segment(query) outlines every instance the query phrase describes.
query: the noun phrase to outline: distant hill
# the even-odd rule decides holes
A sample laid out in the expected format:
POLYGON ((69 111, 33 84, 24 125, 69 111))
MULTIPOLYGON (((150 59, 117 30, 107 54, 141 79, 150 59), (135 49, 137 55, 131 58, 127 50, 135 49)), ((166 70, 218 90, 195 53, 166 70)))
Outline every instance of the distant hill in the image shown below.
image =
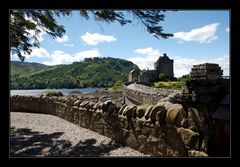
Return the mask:
POLYGON ((133 69, 138 69, 137 65, 136 65, 129 61, 121 59, 108 57, 106 58, 87 58, 81 62, 75 62, 69 65, 63 65, 49 66, 37 63, 32 63, 16 61, 11 61, 11 89, 34 89, 57 88, 72 88, 95 87, 110 87, 114 85, 116 81, 120 80, 124 82, 128 81, 128 73, 133 69))
POLYGON ((35 73, 35 72, 48 69, 51 66, 47 66, 43 64, 37 63, 33 63, 17 61, 11 61, 11 77, 15 77, 18 78, 16 77, 27 76, 29 74, 35 73))

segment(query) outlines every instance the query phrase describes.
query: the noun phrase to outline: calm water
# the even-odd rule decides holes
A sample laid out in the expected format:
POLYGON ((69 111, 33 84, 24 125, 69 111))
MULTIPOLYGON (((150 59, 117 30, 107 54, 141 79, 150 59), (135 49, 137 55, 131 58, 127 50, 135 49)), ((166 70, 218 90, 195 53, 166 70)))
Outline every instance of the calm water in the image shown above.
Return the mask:
POLYGON ((69 95, 70 92, 75 91, 80 91, 82 93, 90 93, 97 92, 95 91, 102 89, 100 88, 82 88, 80 89, 41 89, 25 90, 11 90, 11 96, 14 95, 21 95, 36 96, 43 92, 48 91, 59 91, 63 93, 65 95, 69 95))

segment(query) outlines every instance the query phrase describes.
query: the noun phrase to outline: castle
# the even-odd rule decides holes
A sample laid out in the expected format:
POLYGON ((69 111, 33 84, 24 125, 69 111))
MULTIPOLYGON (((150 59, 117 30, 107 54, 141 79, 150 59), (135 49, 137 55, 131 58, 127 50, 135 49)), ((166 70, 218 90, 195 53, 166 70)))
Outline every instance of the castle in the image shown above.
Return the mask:
POLYGON ((173 64, 174 60, 169 58, 165 52, 162 57, 161 55, 158 60, 154 63, 154 70, 143 70, 135 69, 131 71, 130 70, 129 77, 129 82, 135 82, 133 81, 141 82, 145 82, 149 83, 158 81, 159 79, 159 74, 164 74, 166 79, 171 80, 175 79, 174 78, 173 69, 173 64))

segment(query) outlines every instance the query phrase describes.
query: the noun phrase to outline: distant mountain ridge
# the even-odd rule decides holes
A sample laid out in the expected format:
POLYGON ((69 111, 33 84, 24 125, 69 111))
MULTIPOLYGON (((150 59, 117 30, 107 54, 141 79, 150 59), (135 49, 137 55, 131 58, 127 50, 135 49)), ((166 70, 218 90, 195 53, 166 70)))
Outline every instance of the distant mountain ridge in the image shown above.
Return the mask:
POLYGON ((112 58, 108 57, 100 58, 87 58, 80 62, 75 62, 71 64, 67 65, 61 65, 49 66, 42 64, 38 63, 34 63, 15 61, 11 61, 11 70, 10 68, 11 76, 11 89, 34 89, 57 88, 72 88, 95 87, 110 87, 114 85, 116 81, 120 80, 124 82, 128 81, 128 73, 133 69, 139 69, 138 66, 129 61, 117 58, 112 58))

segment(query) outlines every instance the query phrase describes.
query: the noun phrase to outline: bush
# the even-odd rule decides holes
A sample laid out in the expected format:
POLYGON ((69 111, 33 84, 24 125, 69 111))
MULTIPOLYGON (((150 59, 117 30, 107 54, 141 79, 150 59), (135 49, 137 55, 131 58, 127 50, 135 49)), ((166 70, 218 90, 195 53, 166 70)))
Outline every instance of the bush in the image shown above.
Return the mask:
POLYGON ((191 79, 190 75, 188 73, 187 75, 183 75, 183 76, 178 78, 177 81, 182 82, 184 82, 191 79))
POLYGON ((117 80, 114 85, 115 86, 121 86, 123 82, 122 80, 117 80))
POLYGON ((122 86, 113 86, 112 89, 116 91, 118 90, 122 90, 122 86))
POLYGON ((159 76, 159 80, 161 81, 165 81, 166 79, 166 77, 164 73, 160 73, 159 76))
POLYGON ((122 86, 123 82, 122 80, 117 80, 112 88, 114 90, 122 90, 122 86))

